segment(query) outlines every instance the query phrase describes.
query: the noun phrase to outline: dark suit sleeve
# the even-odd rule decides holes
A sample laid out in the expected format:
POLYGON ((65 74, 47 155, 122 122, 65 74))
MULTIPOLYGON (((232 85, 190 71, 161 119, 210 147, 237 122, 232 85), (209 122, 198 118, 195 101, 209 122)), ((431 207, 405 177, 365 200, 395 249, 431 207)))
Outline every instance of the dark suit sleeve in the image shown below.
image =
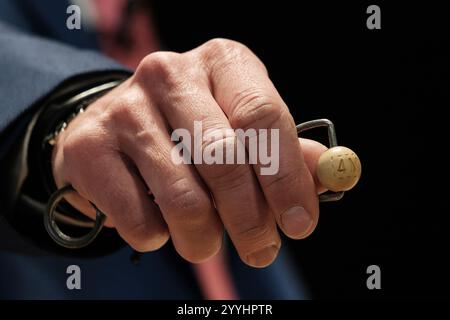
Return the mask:
MULTIPOLYGON (((0 132, 2 132, 14 121, 37 102, 48 94, 66 79, 85 73, 118 70, 124 70, 124 68, 107 58, 91 51, 79 50, 48 40, 22 34, 0 23, 0 95, 1 99, 0 110, 0 132)), ((0 157, 5 153, 4 146, 1 147, 0 157)))
POLYGON ((25 159, 21 158, 21 152, 26 149, 26 133, 29 128, 30 121, 48 96, 65 86, 73 85, 72 81, 80 81, 84 78, 94 77, 122 73, 124 77, 130 74, 128 70, 107 58, 94 52, 76 49, 53 41, 21 33, 0 22, 0 175, 0 250, 5 250, 23 252, 39 252, 43 248, 33 239, 29 239, 26 234, 17 230, 7 217, 10 215, 11 201, 15 200, 11 190, 20 187, 17 182, 26 174, 25 159), (17 181, 11 188, 11 177, 17 181))

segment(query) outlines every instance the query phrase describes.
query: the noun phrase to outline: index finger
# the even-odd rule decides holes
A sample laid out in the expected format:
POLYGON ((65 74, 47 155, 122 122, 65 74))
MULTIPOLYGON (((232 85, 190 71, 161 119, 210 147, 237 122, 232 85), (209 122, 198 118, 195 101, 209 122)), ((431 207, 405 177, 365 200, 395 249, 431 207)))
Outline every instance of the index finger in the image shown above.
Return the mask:
POLYGON ((269 78, 265 67, 255 55, 243 45, 227 40, 213 40, 204 46, 214 46, 207 49, 208 54, 204 61, 209 65, 211 86, 215 98, 227 116, 233 129, 242 129, 243 137, 251 161, 253 156, 253 167, 263 192, 279 226, 287 236, 298 239, 309 235, 314 229, 317 223, 319 214, 318 199, 313 178, 305 162, 304 155, 298 139, 294 121, 287 107, 269 78), (211 56, 211 52, 217 53, 211 56))

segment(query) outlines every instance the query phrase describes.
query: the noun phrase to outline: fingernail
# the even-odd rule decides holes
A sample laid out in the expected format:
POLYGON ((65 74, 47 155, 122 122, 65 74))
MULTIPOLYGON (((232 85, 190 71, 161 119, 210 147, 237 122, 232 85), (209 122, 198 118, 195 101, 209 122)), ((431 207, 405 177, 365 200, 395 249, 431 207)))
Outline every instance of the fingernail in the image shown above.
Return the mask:
POLYGON ((281 221, 283 228, 285 232, 288 236, 297 238, 306 235, 310 232, 313 225, 313 220, 310 214, 302 207, 298 206, 290 208, 281 215, 281 221))
POLYGON ((247 261, 251 266, 256 267, 265 267, 269 265, 275 258, 279 250, 278 246, 274 245, 271 245, 264 248, 263 249, 252 253, 247 256, 247 261))

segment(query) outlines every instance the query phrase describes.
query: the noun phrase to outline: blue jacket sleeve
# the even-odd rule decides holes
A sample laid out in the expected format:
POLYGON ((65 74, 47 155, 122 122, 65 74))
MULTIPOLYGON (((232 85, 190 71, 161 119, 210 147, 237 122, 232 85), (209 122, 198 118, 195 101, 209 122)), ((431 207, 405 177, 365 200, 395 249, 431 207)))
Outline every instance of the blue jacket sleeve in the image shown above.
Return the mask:
MULTIPOLYGON (((49 40, 23 34, 5 25, 0 23, 0 134, 27 110, 34 106, 38 101, 49 93, 65 80, 84 73, 123 70, 125 69, 113 61, 101 55, 91 51, 75 49, 49 40)), ((5 153, 3 142, 0 146, 0 158, 5 153)))
POLYGON ((71 81, 86 76, 116 73, 130 74, 128 70, 111 60, 93 51, 81 50, 46 39, 22 33, 0 22, 0 194, 0 250, 7 250, 27 252, 32 252, 34 245, 14 229, 5 217, 6 213, 9 208, 8 199, 4 198, 10 194, 10 175, 19 177, 27 170, 19 165, 24 162, 16 152, 24 148, 18 146, 23 143, 25 133, 29 122, 43 100, 53 92, 71 81))

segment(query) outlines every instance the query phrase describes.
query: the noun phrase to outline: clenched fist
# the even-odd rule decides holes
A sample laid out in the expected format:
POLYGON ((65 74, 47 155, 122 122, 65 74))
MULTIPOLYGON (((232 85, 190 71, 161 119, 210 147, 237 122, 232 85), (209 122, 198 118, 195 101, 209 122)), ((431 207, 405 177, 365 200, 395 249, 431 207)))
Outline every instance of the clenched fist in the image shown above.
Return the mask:
MULTIPOLYGON (((132 77, 90 105, 88 109, 72 121, 58 137, 53 153, 53 175, 58 188, 71 183, 77 192, 67 196, 68 201, 78 210, 91 217, 96 217, 88 199, 107 215, 106 226, 115 227, 126 242, 138 251, 151 251, 160 248, 170 236, 179 255, 192 262, 201 262, 217 253, 221 247, 224 227, 228 233, 242 260, 250 266, 259 267, 267 266, 275 259, 281 244, 277 225, 289 238, 300 239, 308 236, 317 225, 319 213, 317 194, 322 191, 314 175, 317 160, 327 147, 310 140, 298 140, 293 117, 272 83, 262 62, 244 45, 228 40, 214 39, 191 51, 181 54, 170 52, 156 52, 144 58, 132 77), (173 161, 173 131, 182 127, 194 136, 195 122, 200 122, 203 138, 199 146, 202 151, 213 148, 236 149, 240 141, 232 129, 255 130, 256 134, 269 130, 278 129, 279 139, 271 142, 272 136, 261 140, 272 153, 277 152, 277 171, 272 174, 262 174, 261 168, 265 165, 261 160, 230 163, 181 163, 173 161)), ((249 149, 249 144, 245 142, 244 151, 249 149)))

